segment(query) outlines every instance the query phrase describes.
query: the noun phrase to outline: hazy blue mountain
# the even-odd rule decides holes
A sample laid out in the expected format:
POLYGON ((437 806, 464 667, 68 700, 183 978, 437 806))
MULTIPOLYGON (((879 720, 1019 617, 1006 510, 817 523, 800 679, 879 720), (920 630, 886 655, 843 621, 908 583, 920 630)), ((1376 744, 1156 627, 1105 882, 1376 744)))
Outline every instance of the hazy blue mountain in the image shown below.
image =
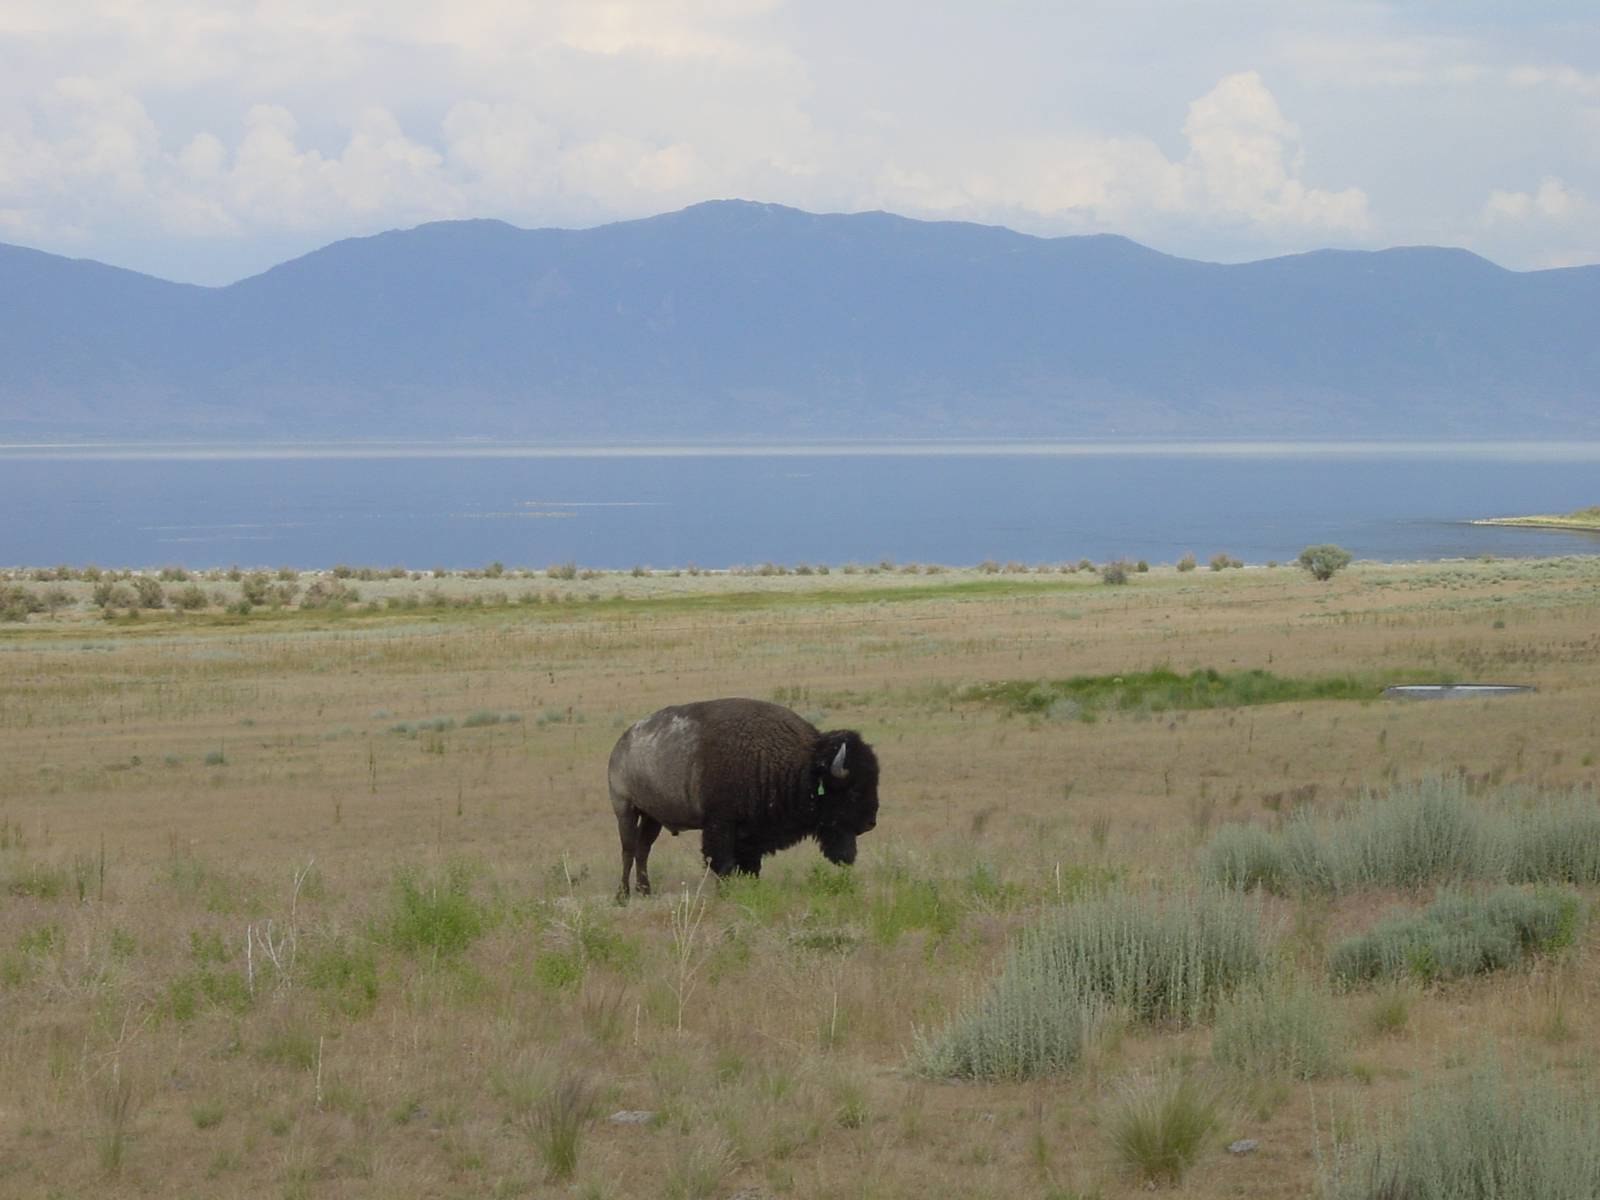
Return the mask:
POLYGON ((198 437, 471 436, 632 439, 1082 436, 1327 437, 1600 436, 1600 267, 1517 273, 1458 250, 1325 251, 1232 266, 1177 259, 1114 236, 1043 239, 973 224, 920 222, 880 213, 826 216, 731 200, 583 231, 523 230, 495 221, 446 222, 337 243, 222 289, 183 286, 100 265, 0 245, 0 437, 198 437))

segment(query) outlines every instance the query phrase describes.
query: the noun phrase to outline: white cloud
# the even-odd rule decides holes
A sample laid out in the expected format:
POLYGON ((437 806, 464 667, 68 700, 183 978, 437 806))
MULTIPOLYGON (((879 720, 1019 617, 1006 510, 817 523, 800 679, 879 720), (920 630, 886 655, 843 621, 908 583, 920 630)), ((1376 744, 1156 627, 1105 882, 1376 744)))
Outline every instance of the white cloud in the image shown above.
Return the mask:
POLYGON ((1191 179, 1214 211, 1262 223, 1359 232, 1368 226, 1367 196, 1359 187, 1333 192, 1309 186, 1297 177, 1302 166, 1297 153, 1299 130, 1283 117, 1275 100, 1256 72, 1243 72, 1226 77, 1212 91, 1192 104, 1183 129, 1191 147, 1187 165, 1191 179))
POLYGON ((1484 205, 1482 216, 1485 223, 1541 221, 1560 223, 1591 220, 1597 215, 1596 206, 1585 195, 1554 177, 1545 177, 1533 192, 1495 189, 1484 205))
POLYGON ((1369 223, 1367 195, 1358 187, 1329 192, 1304 181, 1298 130, 1284 117, 1272 95, 1255 71, 1229 75, 1191 105, 1183 129, 1189 151, 1183 159, 1170 159, 1153 140, 1138 138, 1052 137, 1012 138, 984 150, 962 145, 963 165, 941 169, 896 157, 877 177, 876 199, 890 206, 926 212, 972 215, 996 210, 1069 220, 1082 227, 1142 227, 1162 218, 1246 223, 1273 230, 1298 229, 1350 234, 1364 232, 1369 223))
POLYGON ((1299 35, 1283 39, 1281 53, 1302 79, 1322 87, 1369 89, 1410 89, 1469 86, 1484 79, 1490 72, 1480 59, 1481 48, 1465 38, 1435 34, 1397 33, 1385 30, 1358 35, 1322 29, 1311 35, 1299 35))
POLYGON ((1551 87, 1589 99, 1600 99, 1600 73, 1588 73, 1567 65, 1539 66, 1524 65, 1512 69, 1507 76, 1508 81, 1513 87, 1524 88, 1551 87))

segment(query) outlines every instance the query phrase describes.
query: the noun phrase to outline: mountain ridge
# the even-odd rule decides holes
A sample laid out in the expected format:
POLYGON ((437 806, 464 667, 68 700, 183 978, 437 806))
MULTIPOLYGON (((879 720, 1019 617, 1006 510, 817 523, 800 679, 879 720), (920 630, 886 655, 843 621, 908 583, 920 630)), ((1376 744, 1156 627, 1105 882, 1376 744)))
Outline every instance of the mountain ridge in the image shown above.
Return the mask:
POLYGON ((491 218, 440 222, 335 242, 226 286, 207 288, 0 244, 0 436, 187 436, 253 438, 464 435, 605 440, 848 437, 1401 437, 1600 436, 1594 381, 1600 373, 1600 266, 1515 273, 1460 248, 1327 249, 1227 265, 1177 258, 1112 233, 1046 239, 996 226, 919 221, 888 213, 822 214, 748 201, 710 201, 674 212, 582 230, 524 229, 491 218))

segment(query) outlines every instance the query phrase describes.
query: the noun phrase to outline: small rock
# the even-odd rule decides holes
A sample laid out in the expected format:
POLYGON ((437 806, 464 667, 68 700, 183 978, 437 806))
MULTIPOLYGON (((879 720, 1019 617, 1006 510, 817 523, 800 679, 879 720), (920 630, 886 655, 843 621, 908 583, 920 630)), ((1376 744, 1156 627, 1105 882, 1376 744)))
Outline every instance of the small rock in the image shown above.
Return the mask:
POLYGON ((610 1115, 607 1119, 609 1123, 624 1125, 638 1125, 647 1124, 654 1120, 656 1113, 652 1111, 642 1110, 622 1110, 610 1115))
POLYGON ((1230 1154, 1243 1155, 1251 1153, 1257 1150, 1259 1143, 1254 1139, 1240 1139, 1230 1144, 1227 1148, 1230 1154))

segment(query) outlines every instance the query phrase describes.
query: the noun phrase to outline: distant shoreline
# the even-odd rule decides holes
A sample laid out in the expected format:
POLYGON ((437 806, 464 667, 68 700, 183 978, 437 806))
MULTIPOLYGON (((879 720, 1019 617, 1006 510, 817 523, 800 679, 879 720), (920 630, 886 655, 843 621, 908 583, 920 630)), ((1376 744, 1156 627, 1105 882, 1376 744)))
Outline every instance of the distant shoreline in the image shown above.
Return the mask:
MULTIPOLYGON (((1038 458, 1146 457, 1221 458, 1478 459, 1496 461, 1600 462, 1600 441, 1380 441, 1356 439, 1305 440, 1080 438, 944 439, 924 438, 686 441, 636 442, 536 441, 490 438, 215 441, 19 440, 0 437, 0 461, 173 461, 413 459, 848 458, 963 457, 1038 458)), ((1493 518, 1482 524, 1563 518, 1493 518)))
POLYGON ((1565 515, 1549 514, 1487 518, 1471 521, 1473 525, 1518 527, 1561 530, 1590 533, 1600 533, 1600 505, 1565 515))

